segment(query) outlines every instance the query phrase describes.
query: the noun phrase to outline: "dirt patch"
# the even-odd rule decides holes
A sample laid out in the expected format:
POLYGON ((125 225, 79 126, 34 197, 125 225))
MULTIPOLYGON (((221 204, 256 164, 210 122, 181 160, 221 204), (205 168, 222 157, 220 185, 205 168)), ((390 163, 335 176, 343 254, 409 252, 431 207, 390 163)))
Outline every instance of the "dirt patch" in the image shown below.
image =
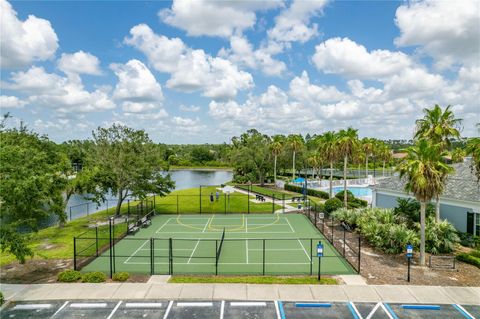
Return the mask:
MULTIPOLYGON (((438 269, 434 269, 427 267, 420 267, 418 264, 419 255, 415 255, 412 260, 411 277, 410 283, 407 282, 407 261, 404 254, 396 255, 387 255, 374 249, 364 242, 362 249, 361 268, 361 275, 366 278, 368 284, 413 285, 452 286, 477 286, 480 281, 480 269, 474 266, 456 260, 456 270, 438 269)), ((426 259, 428 264, 428 253, 426 259)))
POLYGON ((72 261, 67 259, 28 259, 25 264, 19 264, 17 261, 0 268, 0 282, 5 283, 19 284, 22 283, 49 283, 56 282, 58 273, 66 269, 72 269, 72 261))

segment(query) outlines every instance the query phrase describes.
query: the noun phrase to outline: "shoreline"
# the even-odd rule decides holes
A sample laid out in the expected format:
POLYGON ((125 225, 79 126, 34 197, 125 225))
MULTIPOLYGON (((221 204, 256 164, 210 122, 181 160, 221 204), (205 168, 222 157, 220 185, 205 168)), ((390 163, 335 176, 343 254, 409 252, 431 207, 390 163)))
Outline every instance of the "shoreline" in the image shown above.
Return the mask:
POLYGON ((179 167, 175 166, 177 167, 171 168, 170 167, 169 171, 183 171, 187 170, 196 171, 233 171, 233 168, 225 167, 224 168, 220 167, 179 167))

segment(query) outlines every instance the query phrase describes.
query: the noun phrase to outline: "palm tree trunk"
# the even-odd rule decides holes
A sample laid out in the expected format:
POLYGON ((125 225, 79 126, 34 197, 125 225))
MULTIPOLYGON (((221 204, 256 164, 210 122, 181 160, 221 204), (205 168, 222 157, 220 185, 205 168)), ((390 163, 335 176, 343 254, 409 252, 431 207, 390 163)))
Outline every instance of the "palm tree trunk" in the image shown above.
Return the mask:
POLYGON ((437 193, 436 198, 436 207, 435 214, 436 212, 435 219, 436 223, 439 223, 440 221, 440 207, 439 196, 437 193))
POLYGON ((347 192, 347 166, 348 158, 346 155, 344 158, 344 205, 346 209, 348 206, 348 204, 347 199, 348 201, 347 192))
POLYGON ((332 198, 333 192, 332 184, 333 182, 333 163, 331 160, 330 165, 330 170, 329 187, 329 198, 332 198))
POLYGON ((312 180, 314 180, 315 176, 315 167, 312 167, 312 180))
POLYGON ((274 182, 276 186, 276 181, 277 165, 277 155, 275 155, 274 158, 274 182))
POLYGON ((383 164, 382 177, 386 176, 385 175, 385 161, 383 161, 383 164))
POLYGON ((295 151, 293 151, 293 169, 292 178, 294 181, 295 177, 295 154, 296 156, 295 151))
POLYGON ((425 265, 425 220, 426 202, 421 200, 420 205, 420 222, 421 226, 420 235, 421 239, 420 246, 420 265, 423 266, 425 265))
POLYGON ((366 155, 366 165, 365 163, 366 167, 366 172, 364 173, 366 173, 365 177, 368 178, 368 155, 366 155))

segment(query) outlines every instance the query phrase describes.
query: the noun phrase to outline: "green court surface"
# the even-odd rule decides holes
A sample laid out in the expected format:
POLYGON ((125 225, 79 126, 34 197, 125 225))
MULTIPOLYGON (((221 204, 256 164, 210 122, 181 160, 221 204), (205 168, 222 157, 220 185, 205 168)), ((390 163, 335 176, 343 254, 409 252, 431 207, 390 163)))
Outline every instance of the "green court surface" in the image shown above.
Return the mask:
MULTIPOLYGON (((353 268, 329 243, 303 214, 205 214, 197 215, 160 215, 153 218, 150 226, 143 228, 134 235, 129 235, 119 241, 112 249, 112 266, 115 272, 126 271, 131 273, 166 274, 217 274, 221 275, 250 274, 288 275, 317 274, 318 268, 318 259, 316 253, 317 242, 321 241, 324 246, 324 256, 321 261, 321 274, 354 274, 353 268), (225 228, 225 237, 222 244, 221 236, 225 228)), ((102 271, 108 273, 110 269, 110 251, 107 250, 85 267, 81 271, 102 271)))

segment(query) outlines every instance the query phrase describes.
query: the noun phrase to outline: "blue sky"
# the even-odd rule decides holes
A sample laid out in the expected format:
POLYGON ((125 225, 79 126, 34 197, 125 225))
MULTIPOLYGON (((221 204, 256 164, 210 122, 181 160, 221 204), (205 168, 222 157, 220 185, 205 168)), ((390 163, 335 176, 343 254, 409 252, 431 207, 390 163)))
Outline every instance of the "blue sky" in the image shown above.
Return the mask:
POLYGON ((464 119, 463 136, 476 135, 475 123, 480 122, 480 1, 451 1, 209 1, 205 0, 164 2, 94 1, 56 1, 38 2, 1 0, 1 83, 0 105, 3 113, 12 113, 11 126, 23 121, 28 127, 57 141, 88 138, 96 127, 120 123, 147 131, 154 141, 168 143, 213 143, 224 142, 250 128, 255 128, 267 134, 320 133, 350 126, 359 129, 359 135, 381 138, 411 138, 415 119, 421 116, 423 108, 437 104, 454 106, 455 115, 464 119))

